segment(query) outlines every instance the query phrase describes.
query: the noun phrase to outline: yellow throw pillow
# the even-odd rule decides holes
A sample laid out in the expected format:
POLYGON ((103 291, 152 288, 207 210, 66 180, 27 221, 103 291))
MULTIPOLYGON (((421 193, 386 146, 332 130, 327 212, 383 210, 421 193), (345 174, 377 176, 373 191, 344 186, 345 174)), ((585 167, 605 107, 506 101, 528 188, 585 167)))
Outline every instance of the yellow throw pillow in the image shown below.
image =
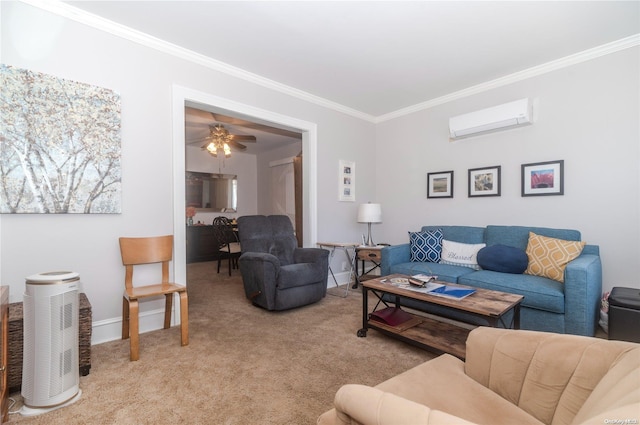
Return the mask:
POLYGON ((530 232, 528 244, 526 251, 529 262, 525 274, 540 276, 555 280, 560 282, 564 282, 564 271, 568 263, 580 255, 586 242, 569 241, 547 237, 530 232))

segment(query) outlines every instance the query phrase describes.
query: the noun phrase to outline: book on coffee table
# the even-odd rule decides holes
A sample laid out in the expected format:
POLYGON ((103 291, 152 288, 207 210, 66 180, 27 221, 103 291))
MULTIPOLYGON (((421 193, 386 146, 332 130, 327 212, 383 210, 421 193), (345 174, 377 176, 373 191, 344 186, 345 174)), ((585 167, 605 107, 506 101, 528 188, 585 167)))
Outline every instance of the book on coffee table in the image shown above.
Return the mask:
POLYGON ((413 317, 412 315, 399 308, 393 307, 388 307, 383 309, 374 311, 375 312, 370 313, 370 319, 385 323, 386 324, 392 326, 397 326, 409 320, 413 317))
POLYGON ((476 290, 471 288, 454 287, 447 285, 443 285, 443 287, 435 289, 429 292, 431 295, 446 297, 460 300, 476 292, 476 290))
POLYGON ((420 318, 410 314, 399 308, 395 307, 388 307, 383 309, 374 311, 369 314, 369 319, 391 327, 393 327, 400 331, 405 330, 422 322, 420 318))
POLYGON ((438 277, 422 275, 419 274, 409 277, 409 289, 418 292, 455 299, 462 299, 476 292, 476 289, 458 286, 448 285, 434 281, 438 277))

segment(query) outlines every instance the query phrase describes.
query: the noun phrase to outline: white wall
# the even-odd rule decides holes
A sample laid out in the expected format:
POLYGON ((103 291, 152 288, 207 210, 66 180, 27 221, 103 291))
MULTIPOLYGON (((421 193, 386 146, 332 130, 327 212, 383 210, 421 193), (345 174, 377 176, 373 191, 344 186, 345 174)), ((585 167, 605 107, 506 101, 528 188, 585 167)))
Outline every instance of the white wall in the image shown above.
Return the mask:
POLYGON ((408 242, 407 230, 418 230, 423 225, 456 224, 484 226, 490 224, 527 225, 578 229, 588 243, 600 245, 604 271, 603 286, 606 291, 615 286, 640 287, 639 143, 640 49, 636 47, 576 65, 379 124, 377 128, 377 195, 384 208, 384 223, 374 227, 379 239, 395 243, 408 242), (525 97, 535 100, 535 122, 530 126, 452 142, 448 142, 448 118, 525 97), (552 160, 565 160, 565 196, 521 197, 520 164, 552 160), (502 193, 500 197, 468 198, 468 168, 502 166, 502 193), (454 170, 454 199, 426 199, 426 173, 454 170))
POLYGON ((271 172, 269 164, 270 162, 298 156, 302 151, 302 143, 296 143, 260 154, 257 158, 258 177, 257 182, 258 214, 270 214, 271 208, 271 195, 272 191, 271 184, 271 172))
MULTIPOLYGON (((173 233, 174 218, 172 147, 172 86, 177 85, 316 124, 318 129, 318 162, 316 178, 318 182, 318 235, 329 233, 339 239, 355 239, 357 232, 352 219, 344 220, 344 211, 351 213, 354 205, 337 202, 337 165, 339 159, 356 157, 356 151, 367 149, 374 139, 374 124, 233 77, 47 12, 19 2, 1 2, 1 63, 112 89, 120 93, 122 102, 122 215, 0 215, 1 284, 10 286, 10 302, 21 301, 25 277, 40 272, 54 270, 71 270, 80 273, 83 288, 93 306, 94 342, 118 337, 124 274, 118 247, 118 237, 173 233), (45 47, 34 55, 29 46, 45 47)), ((141 329, 160 328, 163 322, 156 313, 159 303, 141 305, 141 329)), ((363 192, 375 192, 373 150, 369 150, 368 158, 370 181, 362 185, 363 192)), ((257 208, 250 200, 240 201, 239 206, 248 210, 257 208)))

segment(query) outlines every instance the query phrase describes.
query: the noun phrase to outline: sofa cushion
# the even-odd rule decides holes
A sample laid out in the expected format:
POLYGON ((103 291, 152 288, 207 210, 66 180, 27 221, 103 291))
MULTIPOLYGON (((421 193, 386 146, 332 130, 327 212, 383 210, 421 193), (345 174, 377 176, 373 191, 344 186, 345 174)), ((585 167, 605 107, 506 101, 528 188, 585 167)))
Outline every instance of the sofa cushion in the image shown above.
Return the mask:
POLYGON ((324 268, 321 264, 315 263, 300 263, 296 264, 291 264, 280 267, 277 288, 281 290, 296 287, 317 283, 323 281, 323 276, 324 268))
POLYGON ((528 307, 533 309, 561 314, 565 312, 565 306, 564 289, 562 284, 554 280, 538 276, 522 274, 510 274, 486 270, 480 270, 459 277, 458 283, 465 285, 486 289, 523 295, 525 298, 522 303, 522 307, 528 307))
POLYGON ((441 229, 436 229, 431 231, 409 232, 410 246, 410 261, 415 262, 431 262, 436 263, 440 261, 441 257, 443 235, 441 229))
POLYGON ((564 282, 564 271, 568 263, 580 255, 586 242, 570 241, 547 237, 530 232, 529 240, 526 252, 529 259, 529 264, 525 273, 538 276, 546 277, 560 282, 564 282))
POLYGON ((565 335, 543 332, 509 331, 490 328, 478 328, 479 332, 472 331, 467 339, 465 370, 468 376, 533 415, 545 424, 603 424, 615 416, 605 416, 595 420, 594 415, 604 412, 610 408, 636 402, 632 417, 637 418, 640 390, 628 398, 629 393, 638 388, 637 382, 640 353, 635 344, 571 335, 565 335), (625 362, 629 354, 635 354, 635 359, 625 362))
MULTIPOLYGON (((467 375, 462 361, 448 354, 444 354, 434 359, 424 363, 379 384, 375 387, 383 391, 392 393, 425 406, 448 413, 478 424, 532 424, 541 425, 540 421, 467 375)), ((445 423, 458 423, 454 421, 445 423)))
POLYGON ((478 271, 480 268, 477 261, 477 254, 479 250, 485 247, 485 243, 477 244, 468 244, 451 241, 444 239, 442 242, 442 251, 440 263, 445 264, 454 265, 471 268, 478 271))
MULTIPOLYGON (((613 423, 610 418, 637 418, 640 404, 640 365, 640 346, 629 346, 628 351, 618 357, 611 367, 593 390, 575 417, 574 423, 581 423, 589 421, 594 424, 613 423)), ((625 344, 621 340, 618 344, 625 344)))
POLYGON ((451 225, 449 226, 423 226, 421 230, 423 231, 432 231, 440 228, 443 234, 443 239, 463 243, 474 244, 485 243, 485 227, 459 226, 451 225))
POLYGON ((521 226, 488 225, 486 228, 486 239, 484 242, 489 246, 500 244, 511 246, 525 250, 528 244, 529 236, 529 232, 533 232, 539 235, 570 241, 581 241, 581 236, 580 231, 568 229, 559 229, 539 227, 521 226))
POLYGON ((487 246, 478 251, 477 258, 478 263, 482 269, 506 273, 521 274, 525 271, 528 265, 528 257, 525 251, 518 248, 500 244, 500 245, 487 246))

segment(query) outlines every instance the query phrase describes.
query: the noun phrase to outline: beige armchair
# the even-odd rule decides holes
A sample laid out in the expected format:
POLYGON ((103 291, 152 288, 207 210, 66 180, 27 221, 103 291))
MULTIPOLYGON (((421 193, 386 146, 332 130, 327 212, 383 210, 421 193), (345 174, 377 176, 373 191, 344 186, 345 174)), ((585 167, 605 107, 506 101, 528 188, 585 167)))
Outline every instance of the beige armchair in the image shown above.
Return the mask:
POLYGON ((511 330, 480 327, 471 332, 467 341, 467 357, 465 362, 446 354, 413 368, 374 387, 352 384, 343 386, 336 394, 334 402, 335 408, 323 414, 318 420, 319 425, 340 424, 412 425, 423 424, 537 424, 595 424, 601 425, 618 419, 624 423, 640 423, 640 344, 578 336, 519 330, 511 330))

